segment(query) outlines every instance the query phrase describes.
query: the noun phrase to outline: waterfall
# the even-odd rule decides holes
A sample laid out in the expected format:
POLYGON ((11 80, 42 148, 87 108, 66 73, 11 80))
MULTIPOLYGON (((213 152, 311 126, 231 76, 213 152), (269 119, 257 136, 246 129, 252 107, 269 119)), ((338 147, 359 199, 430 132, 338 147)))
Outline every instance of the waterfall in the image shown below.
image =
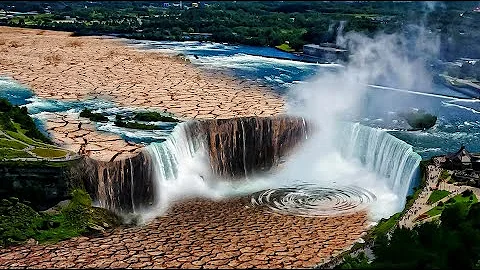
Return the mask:
POLYGON ((299 142, 303 139, 307 132, 303 119, 291 117, 278 117, 272 118, 251 117, 245 118, 210 120, 193 120, 178 124, 174 129, 172 133, 163 143, 153 143, 146 147, 144 153, 149 156, 154 190, 154 210, 157 214, 163 212, 172 201, 190 196, 203 196, 214 197, 224 193, 219 190, 214 190, 213 186, 231 183, 238 179, 249 179, 255 173, 269 170, 299 142))
POLYGON ((247 174, 246 157, 246 141, 244 124, 241 118, 240 121, 242 130, 242 134, 243 150, 243 158, 244 174, 245 178, 248 178, 247 174))
POLYGON ((132 205, 132 209, 133 213, 137 212, 135 211, 134 194, 134 182, 133 167, 131 159, 128 159, 130 164, 130 193, 132 205))
POLYGON ((210 169, 208 165, 208 161, 206 154, 205 140, 202 136, 198 136, 198 124, 194 122, 177 124, 172 133, 165 141, 160 143, 154 142, 145 148, 146 153, 150 156, 151 161, 152 179, 155 191, 154 202, 154 207, 157 211, 161 212, 165 211, 172 198, 176 199, 179 195, 184 196, 200 193, 207 188, 207 183, 203 180, 209 177, 210 169))
POLYGON ((418 170, 421 158, 418 154, 414 152, 412 146, 401 140, 391 135, 384 130, 372 128, 355 123, 342 123, 338 136, 339 148, 343 157, 349 160, 357 160, 370 171, 385 179, 388 187, 401 199, 402 206, 411 188, 412 181, 418 170))
POLYGON ((418 171, 420 156, 413 151, 411 146, 382 130, 351 123, 343 123, 331 133, 321 129, 314 134, 310 132, 314 128, 301 117, 253 117, 230 119, 194 120, 178 124, 165 142, 149 144, 138 157, 113 163, 96 163, 94 172, 97 176, 92 191, 104 207, 141 213, 146 219, 163 214, 173 202, 190 197, 199 197, 217 198, 231 194, 246 194, 245 190, 255 192, 266 186, 275 187, 294 185, 298 183, 313 184, 334 189, 338 187, 361 187, 374 194, 378 200, 373 207, 378 210, 376 216, 385 217, 393 213, 403 206, 414 176, 418 171), (317 136, 330 133, 336 143, 331 145, 328 137, 317 136), (292 152, 299 144, 304 144, 301 151, 292 152), (288 161, 279 166, 280 162, 288 155, 288 161))
POLYGON ((112 162, 100 161, 92 159, 88 157, 84 157, 78 166, 78 173, 82 175, 86 189, 98 206, 106 208, 119 213, 128 213, 132 212, 136 213, 140 209, 146 208, 151 204, 154 197, 152 186, 150 171, 151 162, 148 156, 141 153, 136 156, 122 160, 117 160, 112 162))

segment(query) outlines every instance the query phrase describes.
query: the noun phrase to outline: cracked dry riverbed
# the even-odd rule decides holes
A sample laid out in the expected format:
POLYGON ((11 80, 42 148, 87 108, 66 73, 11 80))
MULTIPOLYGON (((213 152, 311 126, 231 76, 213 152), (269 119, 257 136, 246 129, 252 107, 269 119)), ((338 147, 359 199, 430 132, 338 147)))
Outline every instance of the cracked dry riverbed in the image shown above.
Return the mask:
POLYGON ((312 267, 337 254, 354 243, 366 229, 367 221, 365 212, 342 216, 314 218, 274 214, 263 208, 250 206, 248 198, 237 198, 218 202, 200 199, 190 200, 176 204, 167 214, 142 227, 116 229, 96 237, 80 237, 68 240, 52 245, 26 245, 0 250, 0 268, 6 268, 135 268, 301 268, 312 267))
MULTIPOLYGON (((1 26, 0 31, 0 75, 10 77, 31 89, 40 98, 67 101, 76 101, 94 98, 110 100, 119 106, 131 107, 170 112, 183 119, 212 119, 248 116, 270 116, 284 113, 284 100, 270 89, 242 82, 225 75, 206 73, 181 59, 155 52, 142 51, 126 46, 121 40, 96 37, 72 37, 70 32, 61 32, 7 27, 1 26)), ((57 123, 66 117, 62 116, 47 120, 47 127, 56 141, 62 146, 75 152, 82 150, 82 154, 92 155, 92 158, 104 161, 117 160, 133 156, 138 152, 142 145, 124 142, 127 150, 124 151, 119 136, 101 134, 88 129, 83 131, 75 130, 71 123, 78 124, 80 121, 88 125, 90 121, 84 118, 72 119, 63 122, 68 128, 57 123)))
MULTIPOLYGON (((0 249, 0 268, 65 268, 70 267, 87 268, 251 268, 276 268, 311 267, 351 246, 367 228, 367 215, 363 212, 342 216, 313 218, 273 214, 262 208, 250 206, 246 197, 221 201, 213 201, 198 199, 176 203, 166 216, 157 218, 145 226, 130 228, 120 228, 95 236, 76 238, 49 245, 25 245, 0 249)), ((30 88, 40 98, 69 101, 76 101, 92 98, 102 98, 113 102, 119 106, 168 111, 183 119, 214 119, 247 116, 271 116, 283 113, 285 108, 284 100, 267 88, 241 82, 224 75, 206 73, 181 59, 154 52, 140 51, 126 46, 121 40, 96 37, 71 37, 71 33, 6 27, 0 28, 0 75, 10 77, 30 88)), ((117 135, 97 131, 90 120, 63 113, 51 113, 46 119, 45 125, 56 143, 66 149, 101 161, 117 161, 137 155, 144 145, 127 142, 117 135)))

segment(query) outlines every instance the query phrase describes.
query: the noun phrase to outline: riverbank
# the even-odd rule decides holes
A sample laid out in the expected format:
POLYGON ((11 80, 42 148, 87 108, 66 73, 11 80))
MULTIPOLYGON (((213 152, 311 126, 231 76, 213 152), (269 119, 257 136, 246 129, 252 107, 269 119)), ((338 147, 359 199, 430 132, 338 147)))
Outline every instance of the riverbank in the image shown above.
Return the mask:
MULTIPOLYGON (((200 69, 180 58, 156 52, 136 50, 120 39, 90 36, 74 37, 71 32, 50 31, 9 27, 1 26, 0 31, 0 74, 14 79, 31 89, 38 97, 52 100, 75 101, 96 98, 109 100, 121 106, 171 112, 181 119, 212 119, 251 116, 271 116, 283 113, 285 104, 283 98, 274 93, 272 89, 241 81, 224 74, 211 74, 200 69)), ((56 142, 64 147, 77 153, 82 150, 93 158, 106 161, 130 157, 138 153, 142 146, 123 141, 119 136, 98 133, 90 121, 82 118, 74 119, 68 115, 53 114, 47 121, 46 126, 56 142)))
POLYGON ((39 97, 63 100, 79 100, 91 97, 104 97, 124 106, 133 106, 167 111, 185 118, 227 118, 243 116, 269 116, 282 113, 284 108, 284 100, 267 89, 261 89, 248 85, 240 85, 236 79, 224 76, 212 77, 181 59, 156 52, 139 51, 128 47, 119 40, 96 37, 72 37, 72 33, 7 27, 0 27, 1 39, 0 73, 10 76, 31 88, 39 97))
POLYGON ((311 267, 337 254, 350 245, 364 232, 367 221, 365 212, 342 216, 315 218, 286 215, 276 215, 269 213, 266 208, 251 207, 248 197, 215 201, 200 199, 191 200, 178 203, 165 215, 144 226, 129 228, 122 228, 103 233, 97 237, 79 237, 48 246, 38 245, 29 245, 0 249, 0 267, 4 267, 81 268, 188 268, 192 269, 207 268, 306 268, 311 267))

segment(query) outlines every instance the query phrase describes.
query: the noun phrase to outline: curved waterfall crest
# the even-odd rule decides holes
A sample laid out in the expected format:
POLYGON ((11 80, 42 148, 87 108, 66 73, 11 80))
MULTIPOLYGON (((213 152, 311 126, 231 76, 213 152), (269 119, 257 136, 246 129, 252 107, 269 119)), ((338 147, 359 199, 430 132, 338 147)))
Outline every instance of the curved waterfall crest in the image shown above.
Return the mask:
POLYGON ((383 130, 372 128, 355 123, 341 123, 332 130, 314 130, 312 124, 300 117, 251 117, 231 119, 194 120, 178 124, 166 141, 150 143, 138 157, 110 164, 95 164, 92 176, 93 192, 103 206, 122 211, 141 213, 146 219, 163 214, 172 202, 189 197, 201 197, 218 198, 238 194, 249 194, 268 189, 295 188, 294 194, 312 185, 312 197, 308 199, 319 207, 330 198, 345 198, 324 196, 324 192, 317 193, 322 187, 334 190, 343 190, 353 186, 363 187, 366 191, 354 191, 342 204, 358 205, 353 200, 358 199, 362 204, 369 204, 378 211, 377 217, 384 217, 402 208, 421 160, 420 156, 414 152, 411 146, 383 130), (369 192, 375 195, 366 200, 360 198, 369 192), (291 155, 294 148, 303 144, 301 150, 291 155), (304 183, 306 187, 296 188, 297 183, 304 183), (328 143, 332 134, 334 143, 328 143), (95 174, 100 179, 95 182, 95 174))
POLYGON ((339 148, 343 156, 348 159, 357 160, 369 170, 384 178, 387 182, 387 186, 404 201, 411 187, 412 181, 415 175, 418 170, 421 159, 420 155, 414 152, 412 146, 383 130, 369 127, 356 123, 342 123, 339 129, 339 148))

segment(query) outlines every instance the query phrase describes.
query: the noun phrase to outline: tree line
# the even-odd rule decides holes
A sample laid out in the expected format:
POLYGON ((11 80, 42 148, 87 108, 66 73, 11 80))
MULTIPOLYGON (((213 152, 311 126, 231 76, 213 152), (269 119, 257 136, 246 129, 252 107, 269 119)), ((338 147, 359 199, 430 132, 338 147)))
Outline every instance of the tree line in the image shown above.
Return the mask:
MULTIPOLYGON (((72 31, 80 35, 97 34, 117 34, 124 37, 140 39, 161 40, 201 40, 261 46, 276 46, 288 42, 293 49, 300 50, 306 43, 334 43, 340 28, 345 32, 354 31, 372 35, 380 30, 389 33, 400 31, 406 24, 424 24, 431 30, 441 34, 442 52, 447 58, 468 57, 480 54, 480 31, 475 26, 480 14, 472 11, 476 3, 466 2, 439 2, 436 7, 430 7, 421 2, 294 2, 285 1, 213 2, 202 4, 197 8, 164 7, 163 2, 134 1, 130 2, 118 1, 41 2, 13 1, 0 2, 0 10, 37 11, 39 15, 31 15, 3 20, 2 23, 7 25, 72 31), (76 21, 65 22, 66 15, 76 21), (211 35, 196 35, 191 33, 210 33, 211 35)), ((191 2, 184 2, 184 6, 191 7, 191 2)))

